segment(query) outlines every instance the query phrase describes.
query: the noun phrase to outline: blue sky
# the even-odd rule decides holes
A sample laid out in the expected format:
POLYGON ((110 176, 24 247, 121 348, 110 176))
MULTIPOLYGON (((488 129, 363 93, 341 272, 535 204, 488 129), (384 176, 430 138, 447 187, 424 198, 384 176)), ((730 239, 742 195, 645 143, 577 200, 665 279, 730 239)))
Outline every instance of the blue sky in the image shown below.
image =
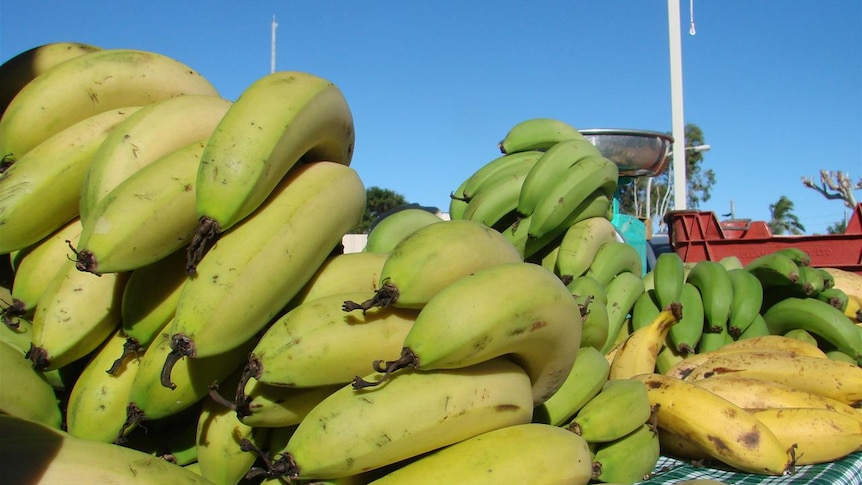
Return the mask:
MULTIPOLYGON (((354 165, 366 185, 391 189, 404 195, 408 201, 447 209, 450 192, 477 168, 498 155, 496 144, 515 123, 531 117, 555 117, 581 128, 626 128, 671 132, 670 80, 667 3, 661 0, 551 1, 286 1, 181 1, 31 0, 0 3, 0 62, 36 45, 70 39, 106 47, 152 50, 179 59, 204 74, 227 99, 235 99, 243 89, 270 70, 270 27, 273 14, 277 17, 277 69, 307 71, 332 80, 343 90, 353 111, 357 136, 354 165)), ((712 149, 706 153, 704 167, 715 170, 716 180, 711 199, 700 207, 724 215, 733 204, 737 218, 769 219, 769 205, 785 194, 792 199, 807 233, 821 232, 848 213, 839 201, 830 201, 800 183, 802 175, 818 179, 820 169, 845 171, 856 181, 862 176, 862 3, 857 0, 694 0, 695 36, 688 35, 690 2, 681 0, 685 120, 699 125, 712 149)))

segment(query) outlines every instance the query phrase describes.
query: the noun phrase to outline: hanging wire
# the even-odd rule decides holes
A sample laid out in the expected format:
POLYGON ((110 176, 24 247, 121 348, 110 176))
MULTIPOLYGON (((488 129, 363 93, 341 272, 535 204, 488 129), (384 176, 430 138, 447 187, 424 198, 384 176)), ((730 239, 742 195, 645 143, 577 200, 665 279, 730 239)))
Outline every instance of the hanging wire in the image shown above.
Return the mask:
POLYGON ((696 33, 694 17, 694 0, 690 0, 690 25, 689 34, 693 37, 696 33))

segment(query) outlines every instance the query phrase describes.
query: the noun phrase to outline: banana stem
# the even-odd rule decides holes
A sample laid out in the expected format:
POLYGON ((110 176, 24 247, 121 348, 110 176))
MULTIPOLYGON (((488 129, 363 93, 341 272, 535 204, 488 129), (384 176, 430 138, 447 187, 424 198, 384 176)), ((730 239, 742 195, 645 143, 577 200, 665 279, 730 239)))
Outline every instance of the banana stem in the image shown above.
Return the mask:
POLYGON ((345 300, 342 307, 343 311, 348 312, 359 309, 364 313, 369 309, 375 307, 379 307, 383 308, 394 304, 397 300, 399 296, 399 290, 393 285, 389 283, 384 283, 380 288, 376 290, 373 297, 360 303, 349 300, 345 300))
POLYGON ((357 390, 365 388, 379 385, 388 379, 392 373, 405 368, 417 368, 419 364, 419 357, 408 347, 403 348, 399 359, 392 361, 375 360, 372 365, 375 371, 384 373, 377 381, 372 382, 365 380, 358 376, 355 377, 352 383, 353 388, 357 390))
POLYGON ((259 360, 252 354, 250 354, 248 363, 244 367, 237 385, 234 408, 240 418, 252 415, 249 405, 252 400, 245 395, 245 387, 250 378, 259 379, 262 373, 262 366, 259 360))
POLYGON ((194 348, 194 344, 191 339, 181 334, 177 334, 172 337, 171 344, 171 351, 168 355, 164 364, 160 377, 161 384, 173 390, 177 387, 171 380, 171 373, 174 366, 182 357, 194 357, 195 353, 194 348))
POLYGON ((127 407, 126 418, 125 422, 122 425, 117 437, 114 442, 116 444, 123 444, 126 440, 125 436, 129 430, 135 429, 139 426, 143 427, 142 423, 146 418, 142 410, 139 409, 135 403, 129 403, 127 407))
POLYGON ((454 192, 450 192, 450 198, 456 200, 465 202, 469 202, 470 198, 465 196, 464 197, 456 196, 454 192))
POLYGON ((202 216, 199 220, 199 224, 186 251, 187 256, 186 271, 189 276, 196 276, 196 268, 203 256, 217 239, 221 232, 220 225, 214 220, 206 216, 202 216))
POLYGON ((92 252, 87 250, 79 251, 75 248, 70 240, 65 240, 68 246, 75 256, 76 268, 80 271, 93 273, 97 276, 102 276, 99 272, 95 256, 92 252))
POLYGON ((115 376, 128 356, 133 354, 137 355, 143 348, 136 338, 130 337, 124 341, 122 354, 113 362, 111 366, 106 372, 110 375, 115 376))
POLYGON ((25 306, 24 302, 14 297, 12 303, 8 306, 0 311, 0 318, 5 325, 10 329, 15 330, 19 329, 20 323, 12 319, 16 317, 21 317, 25 315, 25 306))
POLYGON ((299 469, 293 457, 288 453, 282 453, 277 460, 273 460, 269 453, 262 450, 249 440, 243 437, 240 442, 240 447, 242 451, 253 452, 257 454, 264 463, 266 468, 258 467, 253 467, 246 473, 245 478, 250 479, 262 476, 268 478, 287 477, 289 481, 299 477, 299 469))
POLYGON ((42 371, 46 369, 49 365, 49 359, 47 353, 43 348, 35 346, 31 343, 30 347, 25 356, 26 358, 30 359, 33 364, 33 368, 38 371, 42 371))
POLYGON ((223 397, 218 391, 219 387, 218 381, 214 381, 208 388, 208 394, 211 399, 216 403, 228 409, 233 410, 237 410, 237 405, 223 397))

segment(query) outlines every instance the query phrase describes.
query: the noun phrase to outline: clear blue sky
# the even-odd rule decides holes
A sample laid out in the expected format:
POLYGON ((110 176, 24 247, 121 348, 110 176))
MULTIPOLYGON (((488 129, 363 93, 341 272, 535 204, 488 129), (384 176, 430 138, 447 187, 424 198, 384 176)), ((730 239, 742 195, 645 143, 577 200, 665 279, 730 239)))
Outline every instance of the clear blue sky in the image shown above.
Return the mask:
MULTIPOLYGON (((332 80, 342 88, 353 111, 358 136, 353 164, 366 184, 396 190, 409 201, 447 209, 449 193, 478 167, 498 155, 496 144, 514 123, 532 117, 557 117, 581 129, 606 127, 671 131, 671 116, 667 5, 664 0, 464 1, 207 1, 6 0, 0 4, 0 62, 38 44, 70 39, 110 48, 122 47, 151 50, 179 59, 207 76, 225 98, 235 99, 247 85, 269 72, 271 15, 277 15, 277 69, 307 71, 332 80)), ((844 216, 843 206, 801 186, 802 175, 818 179, 820 168, 848 172, 855 181, 862 177, 862 3, 858 0, 694 0, 695 36, 689 36, 689 1, 681 0, 685 119, 699 125, 712 149, 705 154, 705 166, 717 174, 711 198, 700 207, 724 215, 734 203, 736 217, 767 220, 770 205, 783 194, 791 198, 808 233, 820 232, 844 216)))

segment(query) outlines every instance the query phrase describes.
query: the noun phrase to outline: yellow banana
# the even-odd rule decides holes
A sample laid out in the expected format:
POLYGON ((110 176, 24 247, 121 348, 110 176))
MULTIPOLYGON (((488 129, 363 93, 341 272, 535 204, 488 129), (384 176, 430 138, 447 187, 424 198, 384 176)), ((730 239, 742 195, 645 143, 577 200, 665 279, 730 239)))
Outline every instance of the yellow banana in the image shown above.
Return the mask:
MULTIPOLYGON (((0 393, 0 415, 7 415, 40 423, 55 429, 61 429, 63 418, 59 403, 52 386, 44 380, 25 357, 23 352, 4 341, 0 341, 0 364, 3 370, 3 384, 0 393)), ((4 440, 11 436, 4 434, 4 440)))
POLYGON ((722 351, 726 351, 731 352, 737 349, 753 349, 766 350, 771 349, 783 351, 788 351, 807 356, 822 358, 826 357, 823 351, 818 347, 807 342, 789 338, 781 335, 765 335, 746 339, 738 340, 724 346, 722 351))
POLYGON ((677 323, 685 310, 679 303, 671 303, 648 325, 634 331, 621 345, 610 367, 609 379, 627 379, 638 374, 655 372, 657 356, 663 345, 671 327, 677 323))
POLYGON ((862 421, 826 408, 768 408, 750 412, 752 415, 770 429, 785 447, 793 447, 797 466, 837 461, 862 448, 862 421))
MULTIPOLYGON (((387 377, 399 369, 412 368, 422 370, 459 368, 475 364, 502 355, 507 355, 525 369, 532 383, 534 404, 539 405, 555 393, 566 379, 575 361, 580 344, 581 316, 578 306, 566 287, 555 274, 536 264, 519 262, 497 265, 479 270, 448 285, 429 300, 419 313, 404 339, 401 357, 391 361, 379 360, 374 362, 374 370, 385 371, 387 377)), ((385 380, 370 382, 357 378, 353 384, 358 388, 383 384, 385 380)))
POLYGON ((237 416, 243 424, 257 428, 276 428, 296 425, 300 423, 314 407, 331 394, 342 387, 342 384, 301 388, 293 388, 263 384, 255 379, 251 379, 246 384, 242 393, 244 397, 243 402, 233 403, 237 416))
POLYGON ((19 158, 45 139, 82 120, 102 112, 130 106, 143 106, 159 100, 184 94, 202 94, 217 95, 216 89, 196 71, 183 63, 158 53, 128 49, 104 49, 76 57, 60 64, 34 79, 23 88, 8 106, 0 122, 0 153, 9 154, 19 158))
POLYGON ((843 290, 847 295, 853 295, 857 298, 862 298, 862 276, 850 271, 844 270, 839 268, 827 267, 821 268, 828 273, 832 278, 834 282, 833 287, 843 290))
POLYGON ((344 253, 328 257, 321 265, 318 270, 293 300, 290 305, 291 308, 308 301, 327 296, 344 293, 357 292, 373 293, 376 289, 387 254, 371 252, 357 252, 353 253, 344 253))
POLYGON ((744 472, 763 475, 784 475, 794 462, 787 448, 770 429, 743 409, 724 399, 687 381, 654 373, 638 375, 632 378, 645 383, 651 405, 657 407, 655 415, 660 434, 665 429, 695 443, 713 458, 744 472))

